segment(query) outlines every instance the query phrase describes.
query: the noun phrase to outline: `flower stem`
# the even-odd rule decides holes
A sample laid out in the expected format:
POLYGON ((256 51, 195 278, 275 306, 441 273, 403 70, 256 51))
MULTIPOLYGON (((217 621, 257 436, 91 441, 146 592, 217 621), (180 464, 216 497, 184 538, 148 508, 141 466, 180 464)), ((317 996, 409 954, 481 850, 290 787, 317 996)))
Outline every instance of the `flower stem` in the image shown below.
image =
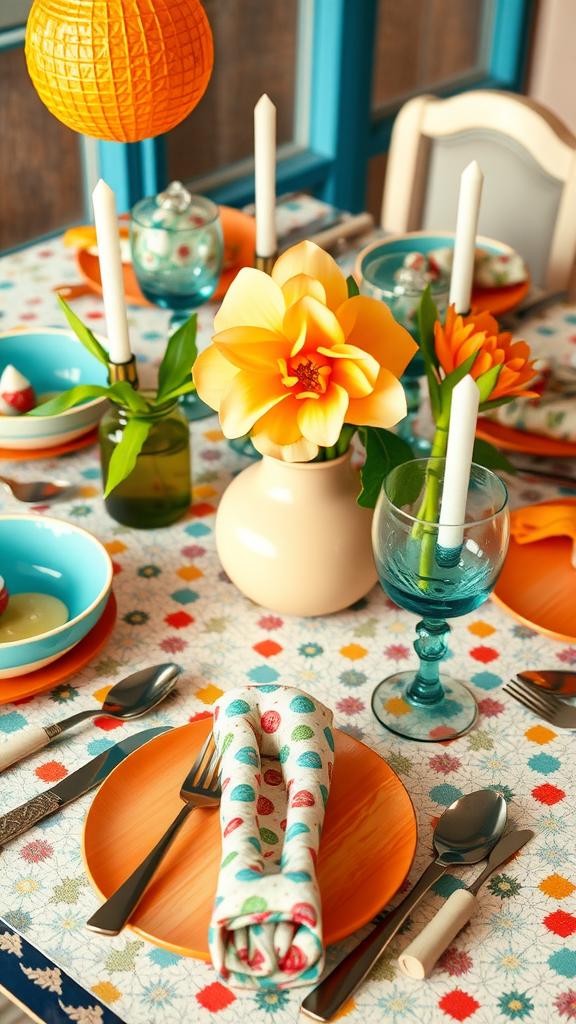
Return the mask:
MULTIPOLYGON (((416 523, 413 529, 413 536, 421 539, 421 546, 419 570, 419 586, 421 590, 427 590, 434 562, 434 554, 437 536, 437 530, 429 525, 437 522, 439 511, 440 487, 440 478, 435 468, 429 468, 427 472, 424 497, 419 510, 417 518, 425 521, 416 523)), ((439 458, 445 456, 447 446, 448 432, 443 426, 438 425, 436 431, 430 458, 439 458)))

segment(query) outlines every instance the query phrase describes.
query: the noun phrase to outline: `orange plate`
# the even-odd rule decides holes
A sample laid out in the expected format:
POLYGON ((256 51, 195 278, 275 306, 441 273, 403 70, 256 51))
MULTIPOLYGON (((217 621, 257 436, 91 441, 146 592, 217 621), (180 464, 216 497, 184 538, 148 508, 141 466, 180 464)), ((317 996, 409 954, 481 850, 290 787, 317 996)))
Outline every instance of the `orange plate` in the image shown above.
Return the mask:
POLYGON ((101 617, 89 633, 74 647, 60 658, 42 668, 24 675, 0 679, 0 705, 10 703, 23 698, 32 696, 44 690, 49 689, 69 679, 87 665, 103 647, 112 632, 117 614, 117 603, 112 591, 101 617))
POLYGON ((69 442, 54 446, 50 448, 34 449, 16 449, 0 448, 0 460, 17 461, 25 461, 34 459, 51 458, 73 452, 89 446, 97 442, 98 438, 98 428, 96 427, 87 433, 69 442))
POLYGON ((526 281, 505 287, 493 288, 473 288, 471 299, 472 310, 479 311, 487 310, 496 318, 512 310, 527 296, 531 282, 528 277, 526 281))
POLYGON ((525 432, 484 418, 479 418, 477 427, 476 436, 492 443, 498 448, 528 454, 551 457, 576 457, 576 444, 525 432))
MULTIPOLYGON (((255 241, 255 219, 239 210, 223 206, 219 206, 224 238, 224 268, 212 299, 217 301, 222 299, 233 280, 242 268, 254 265, 255 241)), ((100 268, 98 256, 89 253, 87 249, 77 251, 76 256, 77 265, 82 275, 92 290, 101 295, 102 291, 100 268)), ((122 268, 126 300, 130 305, 151 306, 140 290, 132 264, 123 264, 122 268)))
MULTIPOLYGON (((391 768, 371 749, 340 731, 336 731, 334 773, 319 853, 318 878, 322 895, 325 945, 331 944, 359 929, 393 898, 410 870, 416 846, 417 832, 414 810, 406 790, 391 768)), ((183 806, 178 793, 195 756, 213 725, 209 718, 163 734, 130 755, 113 771, 97 793, 87 815, 83 837, 83 853, 87 874, 101 899, 107 899, 145 857, 183 806)), ((186 821, 131 920, 133 931, 154 943, 179 954, 209 960, 207 933, 215 896, 221 853, 219 810, 196 810, 186 821)))
MULTIPOLYGON (((495 601, 519 622, 542 634, 561 641, 576 643, 576 570, 571 563, 573 541, 567 537, 554 537, 519 546, 511 536, 508 551, 503 570, 498 580, 492 596, 495 601)), ((576 503, 576 498, 564 498, 545 503, 551 505, 576 503)))

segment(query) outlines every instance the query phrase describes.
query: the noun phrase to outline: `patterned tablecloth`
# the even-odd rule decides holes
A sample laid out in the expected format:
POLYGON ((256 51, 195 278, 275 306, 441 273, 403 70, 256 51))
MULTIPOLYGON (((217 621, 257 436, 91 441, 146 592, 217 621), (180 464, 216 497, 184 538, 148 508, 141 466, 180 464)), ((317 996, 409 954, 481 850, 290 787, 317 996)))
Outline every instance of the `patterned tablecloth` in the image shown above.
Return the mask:
MULTIPOLYGON (((412 647, 414 616, 392 605, 378 586, 352 609, 324 619, 298 620, 272 614, 242 597, 221 571, 214 545, 214 512, 232 474, 248 463, 228 448, 213 417, 193 425, 194 501, 188 517, 168 529, 144 532, 121 527, 104 512, 97 447, 54 461, 10 463, 10 472, 23 479, 54 473, 79 485, 75 500, 39 510, 84 526, 102 540, 114 560, 119 616, 113 636, 92 664, 71 681, 35 698, 0 708, 0 742, 31 723, 46 724, 94 704, 122 675, 153 662, 174 659, 186 669, 176 696, 142 722, 122 726, 104 719, 77 729, 64 740, 0 776, 0 805, 6 810, 46 788, 128 733, 157 724, 179 725, 209 714, 213 702, 227 687, 273 681, 304 688, 334 709, 336 725, 376 749, 400 776, 416 807, 420 842, 410 877, 411 883, 430 859, 432 826, 445 807, 462 794, 484 786, 500 790, 508 801, 510 823, 537 830, 534 841, 481 891, 480 911, 444 956, 430 980, 418 983, 400 976, 394 958, 454 889, 479 869, 446 875, 415 914, 412 926, 397 938, 343 1014, 352 1024, 454 1021, 492 1024, 496 1021, 565 1022, 576 1019, 576 920, 573 897, 576 886, 576 827, 573 737, 544 726, 501 693, 501 683, 520 668, 565 668, 576 662, 576 648, 550 640, 516 623, 491 602, 453 623, 450 671, 473 684, 481 714, 474 732, 450 744, 429 745, 405 742, 383 731, 370 712, 370 695, 377 682, 392 670, 416 664, 412 647)), ((302 991, 274 993, 233 991, 216 982, 209 966, 150 945, 128 931, 111 940, 87 932, 85 922, 98 903, 84 872, 80 849, 82 823, 90 802, 88 795, 8 846, 0 856, 0 981, 18 976, 26 1005, 51 1005, 49 1019, 95 1024, 119 1017, 130 1024, 219 1021, 285 1024, 297 1021, 302 991), (65 988, 65 972, 83 988, 65 988)), ((62 325, 52 286, 77 279, 72 256, 57 239, 0 260, 0 327, 62 325)), ((129 309, 130 326, 144 381, 152 380, 166 337, 167 315, 158 309, 129 309)), ((524 335, 541 353, 553 345, 568 359, 576 350, 576 309, 558 305, 529 326, 524 335)), ((525 480, 511 483, 512 507, 559 493, 525 480)), ((75 310, 97 331, 105 332, 101 300, 89 297, 76 301, 75 310)), ((214 310, 209 306, 199 310, 200 337, 207 344, 214 310)), ((1 491, 0 509, 21 512, 23 507, 1 491)), ((350 942, 328 952, 335 958, 350 942)))

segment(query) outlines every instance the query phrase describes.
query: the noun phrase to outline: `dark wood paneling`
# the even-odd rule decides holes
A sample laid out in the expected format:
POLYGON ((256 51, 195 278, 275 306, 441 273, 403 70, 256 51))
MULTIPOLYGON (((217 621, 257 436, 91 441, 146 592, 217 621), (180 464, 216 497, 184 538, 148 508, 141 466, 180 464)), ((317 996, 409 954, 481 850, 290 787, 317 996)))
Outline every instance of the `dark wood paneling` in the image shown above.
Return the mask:
POLYGON ((251 155, 253 151, 253 108, 260 96, 266 91, 277 107, 277 137, 278 145, 293 139, 298 3, 294 0, 205 0, 204 6, 214 34, 215 62, 211 80, 205 95, 196 109, 178 126, 167 135, 169 177, 185 180, 226 166, 251 155))
POLYGON ((29 78, 22 48, 0 53, 0 250, 22 243, 84 218, 84 210, 79 136, 56 119, 41 102, 29 78))

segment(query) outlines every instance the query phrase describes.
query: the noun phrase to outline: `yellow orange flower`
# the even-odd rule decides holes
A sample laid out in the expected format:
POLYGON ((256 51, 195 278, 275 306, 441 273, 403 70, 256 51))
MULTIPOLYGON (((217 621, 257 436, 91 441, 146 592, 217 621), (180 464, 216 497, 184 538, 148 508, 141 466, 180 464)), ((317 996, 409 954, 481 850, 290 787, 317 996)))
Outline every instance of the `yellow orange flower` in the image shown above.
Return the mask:
POLYGON ((406 414, 406 400, 398 379, 417 349, 411 337, 393 318, 387 307, 375 299, 359 296, 348 298, 346 280, 332 257, 307 240, 286 251, 276 262, 271 277, 250 267, 242 269, 228 291, 215 318, 213 344, 198 357, 192 371, 200 398, 219 412, 222 431, 230 439, 251 432, 254 445, 262 453, 288 461, 308 461, 317 455, 319 446, 331 447, 337 442, 343 423, 390 428, 406 414))
POLYGON ((478 353, 470 372, 475 380, 498 364, 502 366, 495 386, 486 400, 493 401, 510 396, 538 397, 538 393, 526 391, 526 386, 537 374, 530 359, 530 348, 525 341, 512 342, 512 335, 507 332, 499 332, 497 321, 487 312, 476 313, 466 317, 456 314, 454 306, 450 306, 447 311, 446 322, 444 327, 437 321, 434 328, 436 354, 446 376, 467 360, 474 352, 478 353))

